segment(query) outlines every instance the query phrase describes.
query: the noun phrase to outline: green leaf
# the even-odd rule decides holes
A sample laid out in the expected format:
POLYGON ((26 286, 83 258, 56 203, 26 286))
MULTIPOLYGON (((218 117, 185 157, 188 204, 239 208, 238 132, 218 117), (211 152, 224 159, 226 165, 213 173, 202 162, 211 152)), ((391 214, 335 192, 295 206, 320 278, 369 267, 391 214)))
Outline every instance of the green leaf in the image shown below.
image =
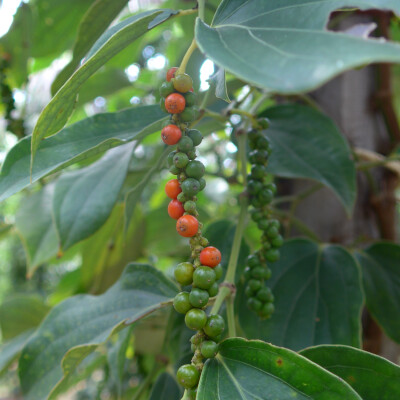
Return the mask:
MULTIPOLYGON (((220 220, 210 224, 206 227, 204 235, 209 241, 210 245, 216 247, 220 250, 222 258, 221 260, 221 264, 225 272, 227 270, 229 258, 231 253, 236 228, 236 224, 228 220, 220 220)), ((249 247, 244 240, 242 240, 238 258, 238 267, 236 271, 236 282, 238 282, 245 268, 247 256, 249 255, 250 251, 249 247)))
POLYGON ((155 383, 151 392, 149 400, 181 400, 181 391, 176 381, 169 373, 165 372, 160 375, 155 383))
POLYGON ((95 72, 110 59, 116 54, 150 29, 165 21, 177 12, 170 10, 151 10, 129 18, 110 29, 113 32, 107 36, 107 31, 94 46, 97 51, 93 54, 89 54, 88 58, 60 89, 53 98, 40 115, 32 135, 32 163, 42 139, 57 132, 64 126, 72 112, 75 104, 75 98, 82 84, 95 72), (107 41, 102 41, 105 34, 107 37, 107 41))
POLYGON ((262 115, 271 119, 271 126, 264 134, 271 140, 272 152, 268 168, 271 173, 285 178, 308 178, 318 181, 331 188, 345 207, 346 211, 350 214, 354 205, 356 194, 356 171, 348 144, 330 118, 307 106, 289 104, 273 107, 267 110, 262 115))
POLYGON ((73 51, 73 58, 56 77, 52 84, 51 91, 53 96, 57 92, 74 71, 87 52, 103 32, 119 14, 129 0, 95 0, 80 22, 77 36, 73 51))
POLYGON ((8 68, 6 74, 9 81, 11 77, 11 86, 19 87, 26 82, 28 75, 28 59, 30 55, 32 31, 32 11, 29 4, 22 3, 18 9, 14 17, 13 22, 7 34, 0 38, 0 49, 9 55, 10 59, 10 68, 8 68))
POLYGON ((224 340, 220 345, 218 357, 207 361, 201 376, 196 400, 221 400, 225 399, 260 400, 290 399, 305 400, 357 400, 362 399, 344 381, 298 354, 287 349, 278 347, 259 341, 249 341, 237 338, 224 340))
POLYGON ((252 84, 280 93, 296 93, 310 91, 342 72, 352 68, 374 62, 400 62, 400 46, 381 39, 367 39, 338 32, 326 31, 326 24, 332 11, 347 6, 358 7, 362 9, 379 8, 388 9, 400 13, 399 3, 395 0, 320 0, 316 1, 304 0, 287 0, 278 2, 261 0, 224 0, 218 8, 211 27, 197 18, 195 32, 197 44, 203 53, 221 67, 252 84))
POLYGON ((361 343, 360 339, 361 329, 360 315, 363 303, 359 270, 354 258, 343 247, 326 245, 321 246, 311 241, 304 239, 294 239, 285 243, 281 250, 281 260, 270 265, 273 274, 267 284, 273 291, 275 298, 275 312, 269 320, 261 320, 247 308, 245 295, 242 288, 237 299, 237 304, 239 308, 239 321, 248 338, 260 338, 269 342, 295 350, 319 344, 344 344, 359 347, 361 343))
POLYGON ((134 143, 130 143, 111 150, 98 161, 85 168, 63 174, 55 185, 53 200, 53 207, 54 219, 60 242, 61 249, 65 250, 94 233, 104 224, 116 202, 126 176, 132 153, 134 143))
POLYGON ((128 229, 131 219, 137 204, 139 202, 142 195, 143 191, 154 175, 160 171, 163 167, 167 158, 168 154, 172 151, 171 146, 167 146, 161 155, 157 153, 156 158, 153 162, 152 167, 149 167, 147 172, 144 176, 142 180, 136 184, 133 188, 126 193, 124 203, 125 207, 124 216, 124 232, 126 233, 128 229))
POLYGON ((0 307, 0 322, 2 337, 5 341, 13 338, 39 325, 50 309, 50 307, 44 303, 43 299, 37 295, 21 295, 23 294, 10 297, 3 301, 0 307))
POLYGON ((356 256, 362 268, 362 275, 363 285, 366 297, 366 304, 368 309, 390 338, 400 344, 400 246, 396 244, 387 242, 380 242, 374 244, 361 252, 357 252, 356 256))
POLYGON ((84 104, 93 100, 99 96, 105 97, 114 93, 126 87, 131 86, 131 82, 129 81, 125 72, 119 69, 114 68, 112 69, 106 69, 95 74, 82 85, 77 102, 77 107, 84 105, 84 104))
POLYGON ((344 346, 332 346, 326 345, 309 348, 300 352, 301 355, 305 357, 346 381, 361 397, 364 400, 391 400, 396 398, 400 398, 400 367, 385 359, 376 355, 352 347, 344 346))
POLYGON ((19 373, 24 399, 29 400, 46 399, 55 385, 59 385, 73 372, 77 365, 111 335, 115 331, 144 317, 154 311, 170 304, 177 291, 177 287, 159 271, 148 265, 138 264, 129 264, 120 279, 105 293, 99 296, 83 295, 72 297, 54 307, 37 331, 29 340, 22 353, 19 365, 19 373))
POLYGON ((55 56, 68 49, 73 44, 79 24, 83 16, 91 5, 94 0, 37 0, 29 2, 32 6, 35 18, 32 46, 32 56, 36 58, 42 57, 55 56))
POLYGON ((210 77, 209 81, 215 85, 215 96, 229 103, 230 103, 231 100, 230 100, 226 84, 225 71, 223 68, 219 68, 216 73, 212 76, 210 77))
POLYGON ((17 211, 15 224, 22 241, 26 253, 28 269, 28 275, 31 275, 38 266, 52 258, 57 254, 58 246, 56 231, 51 213, 54 188, 54 184, 50 184, 43 187, 40 191, 36 192, 27 198, 23 198, 17 211))
MULTIPOLYGON (((50 173, 82 160, 103 152, 110 148, 118 146, 134 139, 140 139, 160 129, 165 116, 158 105, 137 107, 114 113, 98 114, 66 127, 56 135, 42 141, 32 173, 32 183, 50 173)), ((27 137, 19 142, 9 151, 3 164, 0 176, 0 202, 13 194, 28 186, 30 182, 29 170, 31 154, 31 137, 27 137)))
POLYGON ((108 289, 118 278, 128 262, 138 259, 142 255, 143 249, 143 233, 144 229, 142 220, 134 220, 130 227, 125 237, 123 233, 123 226, 122 222, 124 213, 123 204, 117 203, 105 224, 92 236, 82 243, 82 249, 81 254, 82 258, 81 277, 82 285, 86 291, 93 293, 101 293, 108 289))
POLYGON ((5 372, 8 368, 13 362, 15 360, 19 357, 21 351, 31 334, 33 333, 34 329, 29 330, 24 332, 10 340, 4 343, 0 347, 0 375, 5 372))
POLYGON ((126 354, 132 334, 133 326, 130 327, 119 332, 116 340, 107 351, 107 358, 111 377, 117 387, 119 398, 122 394, 122 387, 124 374, 124 370, 126 359, 126 354))

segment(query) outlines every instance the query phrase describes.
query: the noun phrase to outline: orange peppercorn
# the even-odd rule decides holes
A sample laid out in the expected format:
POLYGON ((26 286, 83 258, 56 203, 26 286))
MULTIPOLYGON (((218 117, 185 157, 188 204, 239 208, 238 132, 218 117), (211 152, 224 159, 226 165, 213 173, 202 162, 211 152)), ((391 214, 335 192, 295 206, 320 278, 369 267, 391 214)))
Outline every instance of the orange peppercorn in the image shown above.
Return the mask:
POLYGON ((161 137, 164 143, 168 145, 174 145, 178 143, 182 136, 182 133, 180 129, 175 125, 171 124, 164 127, 161 132, 161 137))
POLYGON ((177 179, 172 179, 166 183, 165 190, 166 193, 168 197, 172 199, 176 199, 178 195, 178 194, 182 192, 179 182, 177 179))
POLYGON ((168 206, 168 213, 170 217, 177 220, 178 219, 183 216, 183 215, 185 211, 183 206, 182 203, 175 199, 174 199, 172 200, 171 200, 168 206))
POLYGON ((173 67, 169 69, 166 74, 166 79, 169 83, 173 77, 174 79, 175 74, 178 69, 178 67, 173 67))
POLYGON ((168 95, 165 100, 165 107, 168 113, 175 114, 181 113, 185 110, 186 101, 184 96, 178 93, 173 93, 169 95, 168 95))
POLYGON ((221 261, 221 255, 220 251, 216 248, 212 246, 208 246, 201 251, 200 256, 200 260, 201 264, 212 268, 218 265, 221 261))
POLYGON ((177 231, 181 236, 186 237, 191 237, 195 235, 198 231, 199 224, 197 219, 194 216, 190 215, 184 215, 178 219, 176 226, 177 231))

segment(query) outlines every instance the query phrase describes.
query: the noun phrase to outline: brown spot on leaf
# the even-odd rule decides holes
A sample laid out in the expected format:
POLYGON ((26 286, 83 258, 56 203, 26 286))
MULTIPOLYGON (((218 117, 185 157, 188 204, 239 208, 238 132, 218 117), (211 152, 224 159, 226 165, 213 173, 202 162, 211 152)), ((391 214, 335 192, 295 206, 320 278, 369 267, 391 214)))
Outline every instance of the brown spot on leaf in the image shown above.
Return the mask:
POLYGON ((276 363, 279 367, 282 366, 283 362, 284 361, 280 358, 279 357, 276 361, 276 363))
POLYGON ((348 382, 351 383, 355 383, 356 380, 354 376, 350 375, 349 375, 347 379, 348 382))

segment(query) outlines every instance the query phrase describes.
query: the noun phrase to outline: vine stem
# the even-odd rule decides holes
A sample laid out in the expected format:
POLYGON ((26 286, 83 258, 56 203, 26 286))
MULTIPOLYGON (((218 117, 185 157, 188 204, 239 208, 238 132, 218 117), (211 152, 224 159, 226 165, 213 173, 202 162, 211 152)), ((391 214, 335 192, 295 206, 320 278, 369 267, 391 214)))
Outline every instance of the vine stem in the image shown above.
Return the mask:
POLYGON ((178 69, 177 74, 184 74, 186 70, 186 67, 191 56, 196 49, 197 48, 197 44, 195 39, 193 39, 191 43, 191 44, 186 52, 178 69))
POLYGON ((205 17, 205 6, 206 0, 198 0, 198 15, 201 20, 204 21, 205 17))
MULTIPOLYGON (((246 194, 242 193, 239 197, 240 209, 239 218, 235 233, 227 270, 224 282, 221 286, 215 302, 211 310, 210 314, 217 314, 219 311, 225 299, 229 296, 231 296, 232 302, 232 309, 233 307, 233 293, 232 286, 234 288, 235 277, 242 238, 246 224, 248 203, 246 194)), ((243 183, 246 184, 247 171, 246 168, 247 164, 246 153, 246 137, 244 133, 238 136, 239 155, 241 159, 242 168, 240 169, 243 176, 243 183)), ((233 309, 231 314, 228 310, 228 327, 235 325, 233 309)))

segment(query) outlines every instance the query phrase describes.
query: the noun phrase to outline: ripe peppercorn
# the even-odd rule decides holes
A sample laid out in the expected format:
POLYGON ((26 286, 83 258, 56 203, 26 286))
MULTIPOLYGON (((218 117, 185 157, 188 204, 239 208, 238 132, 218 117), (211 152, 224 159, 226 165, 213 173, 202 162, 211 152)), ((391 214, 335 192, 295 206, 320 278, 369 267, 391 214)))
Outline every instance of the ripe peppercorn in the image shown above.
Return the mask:
POLYGON ((178 219, 176 226, 177 231, 181 236, 186 237, 190 237, 194 236, 197 232, 198 230, 199 224, 197 219, 191 215, 184 215, 178 219))
POLYGON ((165 107, 168 112, 172 114, 176 114, 181 113, 184 111, 186 103, 184 96, 178 93, 173 93, 169 95, 168 95, 165 100, 165 107))
POLYGON ((182 133, 180 129, 175 125, 171 124, 164 127, 161 132, 161 137, 164 143, 168 145, 173 145, 177 144, 180 140, 182 136, 182 133))
POLYGON ((168 213, 170 217, 177 220, 178 219, 183 215, 185 211, 183 206, 182 203, 175 199, 171 200, 168 206, 168 213))

